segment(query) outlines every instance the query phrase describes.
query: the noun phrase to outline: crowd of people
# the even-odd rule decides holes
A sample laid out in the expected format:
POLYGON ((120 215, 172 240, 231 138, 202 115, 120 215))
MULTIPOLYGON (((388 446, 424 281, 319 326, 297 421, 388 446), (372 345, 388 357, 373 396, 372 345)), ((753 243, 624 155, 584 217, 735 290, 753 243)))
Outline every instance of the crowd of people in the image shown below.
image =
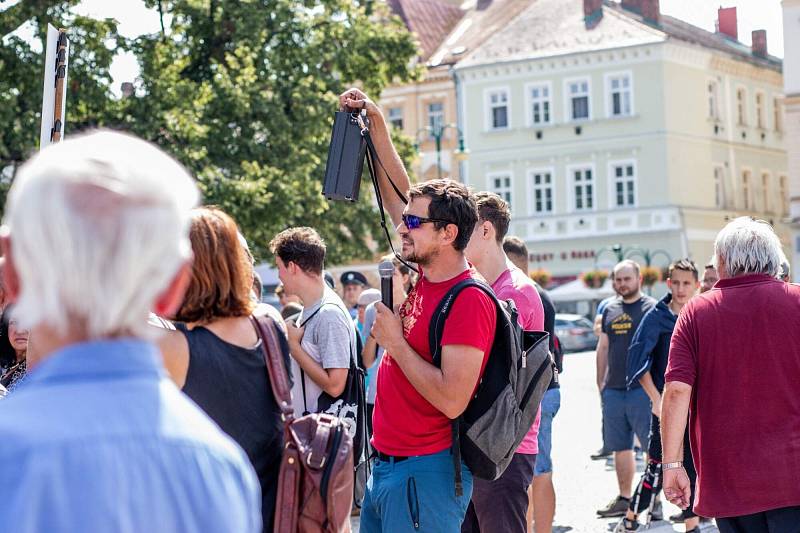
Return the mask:
MULTIPOLYGON (((248 245, 231 216, 215 206, 200 206, 197 186, 181 166, 152 145, 130 136, 103 131, 76 137, 45 149, 24 165, 11 189, 0 239, 3 254, 0 332, 0 513, 12 531, 271 531, 276 518, 287 408, 276 398, 258 320, 274 323, 296 418, 323 413, 342 419, 354 439, 364 409, 370 456, 354 445, 355 465, 369 459, 372 471, 354 501, 362 532, 551 532, 556 505, 552 455, 553 422, 560 408, 561 349, 554 331, 555 307, 545 290, 528 277, 528 252, 523 240, 508 234, 512 216, 507 203, 495 193, 474 191, 448 178, 412 184, 392 143, 386 121, 377 105, 357 88, 340 95, 341 107, 365 111, 380 161, 376 179, 402 248, 382 259, 393 264, 391 310, 361 272, 346 271, 339 280, 342 297, 325 266, 327 244, 313 227, 293 227, 280 232, 268 244, 278 270, 280 311, 260 302, 261 286, 248 245), (455 453, 454 424, 480 388, 500 317, 494 299, 477 286, 467 286, 452 302, 436 348, 429 342, 441 301, 461 282, 474 278, 486 283, 497 299, 512 301, 522 330, 549 332, 548 347, 555 368, 532 425, 521 436, 507 465, 496 479, 477 477, 455 453), (366 393, 355 399, 349 392, 359 371, 366 372, 366 393)), ((726 226, 717 237, 713 261, 702 272, 687 258, 669 265, 666 295, 658 301, 642 294, 640 265, 627 259, 613 267, 614 296, 598 306, 597 384, 602 405, 603 447, 596 457, 612 456, 619 492, 597 516, 620 518, 616 532, 640 530, 642 517, 661 519, 660 492, 683 510, 672 518, 696 533, 702 517, 714 517, 722 533, 800 532, 800 490, 793 479, 800 456, 800 411, 794 390, 800 374, 800 341, 791 336, 799 324, 800 287, 786 283, 789 268, 774 230, 763 222, 740 217, 726 226), (634 487, 637 446, 647 454, 645 471, 634 487)))

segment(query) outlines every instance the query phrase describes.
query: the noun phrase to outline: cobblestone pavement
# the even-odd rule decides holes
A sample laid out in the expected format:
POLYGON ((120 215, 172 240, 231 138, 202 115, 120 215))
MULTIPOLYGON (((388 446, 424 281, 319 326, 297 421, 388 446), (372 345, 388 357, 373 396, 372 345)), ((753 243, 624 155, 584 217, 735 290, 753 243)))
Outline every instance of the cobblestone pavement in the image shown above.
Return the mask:
MULTIPOLYGON (((617 493, 616 480, 612 461, 592 461, 589 456, 601 447, 601 419, 599 399, 595 383, 595 363, 594 352, 583 352, 564 355, 564 373, 561 378, 562 392, 561 410, 554 420, 553 439, 554 484, 557 496, 557 509, 553 533, 607 533, 612 531, 618 519, 597 519, 596 510, 605 506, 617 493)), ((639 529, 651 533, 683 532, 683 525, 672 526, 669 522, 652 523, 651 529, 639 529)), ((678 509, 664 500, 664 515, 668 516, 677 513, 678 509)), ((703 525, 703 533, 718 532, 713 525, 703 525)), ((353 531, 358 533, 358 519, 354 518, 353 531)), ((637 473, 634 483, 639 482, 637 473)), ((643 465, 639 463, 639 473, 643 465)))

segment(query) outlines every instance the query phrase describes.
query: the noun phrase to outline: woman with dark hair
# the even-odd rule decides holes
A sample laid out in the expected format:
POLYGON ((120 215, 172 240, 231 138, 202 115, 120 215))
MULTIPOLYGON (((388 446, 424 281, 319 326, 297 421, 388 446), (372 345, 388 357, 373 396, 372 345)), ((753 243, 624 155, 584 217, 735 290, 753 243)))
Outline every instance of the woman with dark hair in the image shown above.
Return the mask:
MULTIPOLYGON (((244 449, 253 465, 261 484, 263 525, 265 532, 272 529, 278 477, 283 445, 283 428, 278 406, 272 394, 260 339, 249 318, 257 306, 251 295, 254 274, 252 259, 233 219, 215 207, 196 208, 191 221, 190 236, 194 257, 192 276, 181 307, 171 319, 175 322, 176 330, 166 332, 160 343, 165 360, 165 365, 173 380, 229 435, 244 449)), ((285 358, 288 354, 283 323, 279 314, 269 306, 263 307, 277 326, 285 358)))
POLYGON ((27 370, 26 356, 29 332, 18 327, 16 320, 11 317, 11 308, 6 308, 0 319, 0 384, 10 393, 23 379, 27 370))

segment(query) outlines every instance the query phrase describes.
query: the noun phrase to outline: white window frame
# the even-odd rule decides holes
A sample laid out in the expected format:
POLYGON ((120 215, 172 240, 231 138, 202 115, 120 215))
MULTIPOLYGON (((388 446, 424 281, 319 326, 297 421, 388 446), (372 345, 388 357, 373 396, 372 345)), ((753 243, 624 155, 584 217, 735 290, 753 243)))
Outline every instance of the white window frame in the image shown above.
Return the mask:
POLYGON ((717 121, 721 121, 720 90, 720 82, 715 78, 708 78, 708 82, 706 87, 707 91, 707 101, 708 107, 707 111, 709 112, 708 118, 717 121), (713 91, 709 90, 711 85, 713 85, 713 91))
MULTIPOLYGON (((638 177, 638 162, 634 159, 625 159, 623 160, 617 160, 609 161, 607 166, 609 209, 616 209, 620 208, 625 209, 634 208, 638 207, 638 194, 639 190, 638 177), (616 178, 615 168, 620 167, 633 166, 633 175, 631 179, 624 175, 621 181, 626 182, 633 181, 633 203, 621 205, 617 204, 617 194, 616 187, 618 179, 616 178)), ((627 195, 626 190, 623 194, 627 195)))
MULTIPOLYGON (((442 107, 440 115, 441 117, 441 121, 440 123, 442 127, 446 123, 445 118, 445 104, 444 100, 433 100, 425 102, 426 115, 425 120, 426 120, 425 125, 433 130, 433 126, 431 123, 431 118, 432 114, 431 111, 430 106, 436 104, 440 104, 442 107)), ((434 138, 434 132, 430 130, 429 134, 429 138, 434 138)))
POLYGON ((778 133, 782 133, 784 127, 783 104, 783 99, 779 96, 773 96, 772 100, 773 104, 773 130, 778 133))
POLYGON ((761 212, 766 213, 773 213, 772 204, 773 189, 772 178, 772 173, 768 170, 762 170, 759 175, 759 185, 761 205, 759 207, 761 208, 761 212), (766 178, 766 187, 764 186, 765 176, 766 178))
POLYGON ((753 179, 754 174, 751 168, 747 167, 742 167, 740 175, 741 205, 743 210, 748 211, 755 211, 753 189, 754 184, 753 179), (748 176, 747 185, 745 187, 745 176, 748 176))
POLYGON ((592 80, 590 76, 581 76, 581 77, 566 78, 563 83, 564 95, 564 112, 565 122, 580 123, 593 120, 592 103, 592 80), (587 82, 587 99, 588 115, 586 118, 574 119, 572 115, 572 95, 569 89, 569 85, 576 82, 587 82))
POLYGON ((486 190, 497 194, 508 203, 513 214, 515 206, 514 199, 514 176, 512 170, 507 170, 490 172, 486 174, 486 190), (509 178, 509 184, 508 188, 502 187, 498 190, 494 185, 494 180, 498 178, 509 178), (504 192, 508 192, 508 197, 504 196, 504 192))
POLYGON ((723 164, 715 164, 713 167, 714 184, 715 194, 715 206, 720 209, 723 209, 727 207, 726 187, 725 168, 723 164))
POLYGON ((780 199, 779 208, 780 209, 777 213, 782 216, 785 216, 789 214, 790 194, 789 188, 788 175, 779 173, 777 182, 780 199))
POLYGON ((568 200, 568 211, 572 213, 577 213, 592 212, 597 210, 598 202, 597 176, 595 163, 584 163, 580 164, 569 165, 566 167, 567 177, 567 186, 568 192, 567 196, 568 200), (577 208, 576 205, 574 174, 576 170, 591 170, 592 178, 591 182, 592 188, 592 208, 577 208))
POLYGON ((766 112, 766 95, 764 91, 759 90, 754 93, 755 120, 755 124, 758 129, 767 129, 766 112), (759 96, 761 100, 759 105, 759 96))
POLYGON ((405 125, 404 120, 404 110, 403 106, 390 106, 387 110, 387 122, 393 127, 402 131, 405 125), (402 124, 399 128, 395 126, 394 121, 398 119, 398 117, 402 124), (392 116, 392 110, 399 110, 399 117, 396 116, 392 116))
POLYGON ((484 90, 484 107, 485 111, 484 118, 484 127, 485 131, 508 131, 511 127, 511 93, 509 87, 504 86, 500 87, 491 87, 484 90), (502 127, 495 127, 493 119, 493 111, 495 107, 502 107, 499 105, 494 105, 491 100, 492 96, 498 94, 505 94, 506 121, 506 125, 502 127))
POLYGON ((748 108, 747 104, 748 92, 746 87, 740 85, 736 87, 735 94, 736 124, 738 126, 748 126, 748 108), (740 100, 739 96, 740 91, 742 92, 742 96, 740 100), (741 104, 741 110, 738 108, 741 104))
POLYGON ((551 80, 539 82, 529 83, 525 85, 526 127, 537 127, 554 124, 554 109, 553 88, 551 80), (533 121, 533 106, 535 101, 548 103, 549 115, 548 120, 537 123, 533 121), (538 88, 546 88, 548 92, 548 97, 535 100, 531 94, 532 90, 538 88))
MULTIPOLYGON (((604 77, 605 90, 606 118, 612 118, 629 117, 635 115, 634 94, 634 83, 632 71, 622 71, 606 73, 604 77), (628 87, 625 91, 627 91, 629 96, 629 109, 627 113, 625 112, 618 114, 613 114, 613 91, 611 85, 613 79, 622 79, 627 77, 628 83, 628 87)), ((621 95, 624 91, 620 89, 621 95)))
POLYGON ((554 167, 540 167, 538 168, 531 168, 527 169, 527 181, 529 193, 529 215, 532 216, 552 214, 556 212, 556 176, 554 167), (551 210, 536 211, 536 190, 550 189, 551 193, 550 198, 551 210), (550 185, 543 184, 537 185, 534 182, 534 175, 550 174, 550 185))

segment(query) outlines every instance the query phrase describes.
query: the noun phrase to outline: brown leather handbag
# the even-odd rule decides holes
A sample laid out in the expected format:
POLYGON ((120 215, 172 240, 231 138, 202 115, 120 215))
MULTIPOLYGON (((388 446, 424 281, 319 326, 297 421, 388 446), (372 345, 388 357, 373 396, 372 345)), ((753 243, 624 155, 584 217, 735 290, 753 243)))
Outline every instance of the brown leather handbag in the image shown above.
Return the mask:
POLYGON ((271 317, 251 317, 261 339, 273 394, 281 410, 284 427, 284 450, 280 469, 273 532, 278 533, 337 533, 350 531, 350 515, 353 503, 353 491, 354 475, 352 441, 343 422, 339 418, 326 414, 311 414, 295 419, 291 398, 291 390, 275 325, 271 317))

